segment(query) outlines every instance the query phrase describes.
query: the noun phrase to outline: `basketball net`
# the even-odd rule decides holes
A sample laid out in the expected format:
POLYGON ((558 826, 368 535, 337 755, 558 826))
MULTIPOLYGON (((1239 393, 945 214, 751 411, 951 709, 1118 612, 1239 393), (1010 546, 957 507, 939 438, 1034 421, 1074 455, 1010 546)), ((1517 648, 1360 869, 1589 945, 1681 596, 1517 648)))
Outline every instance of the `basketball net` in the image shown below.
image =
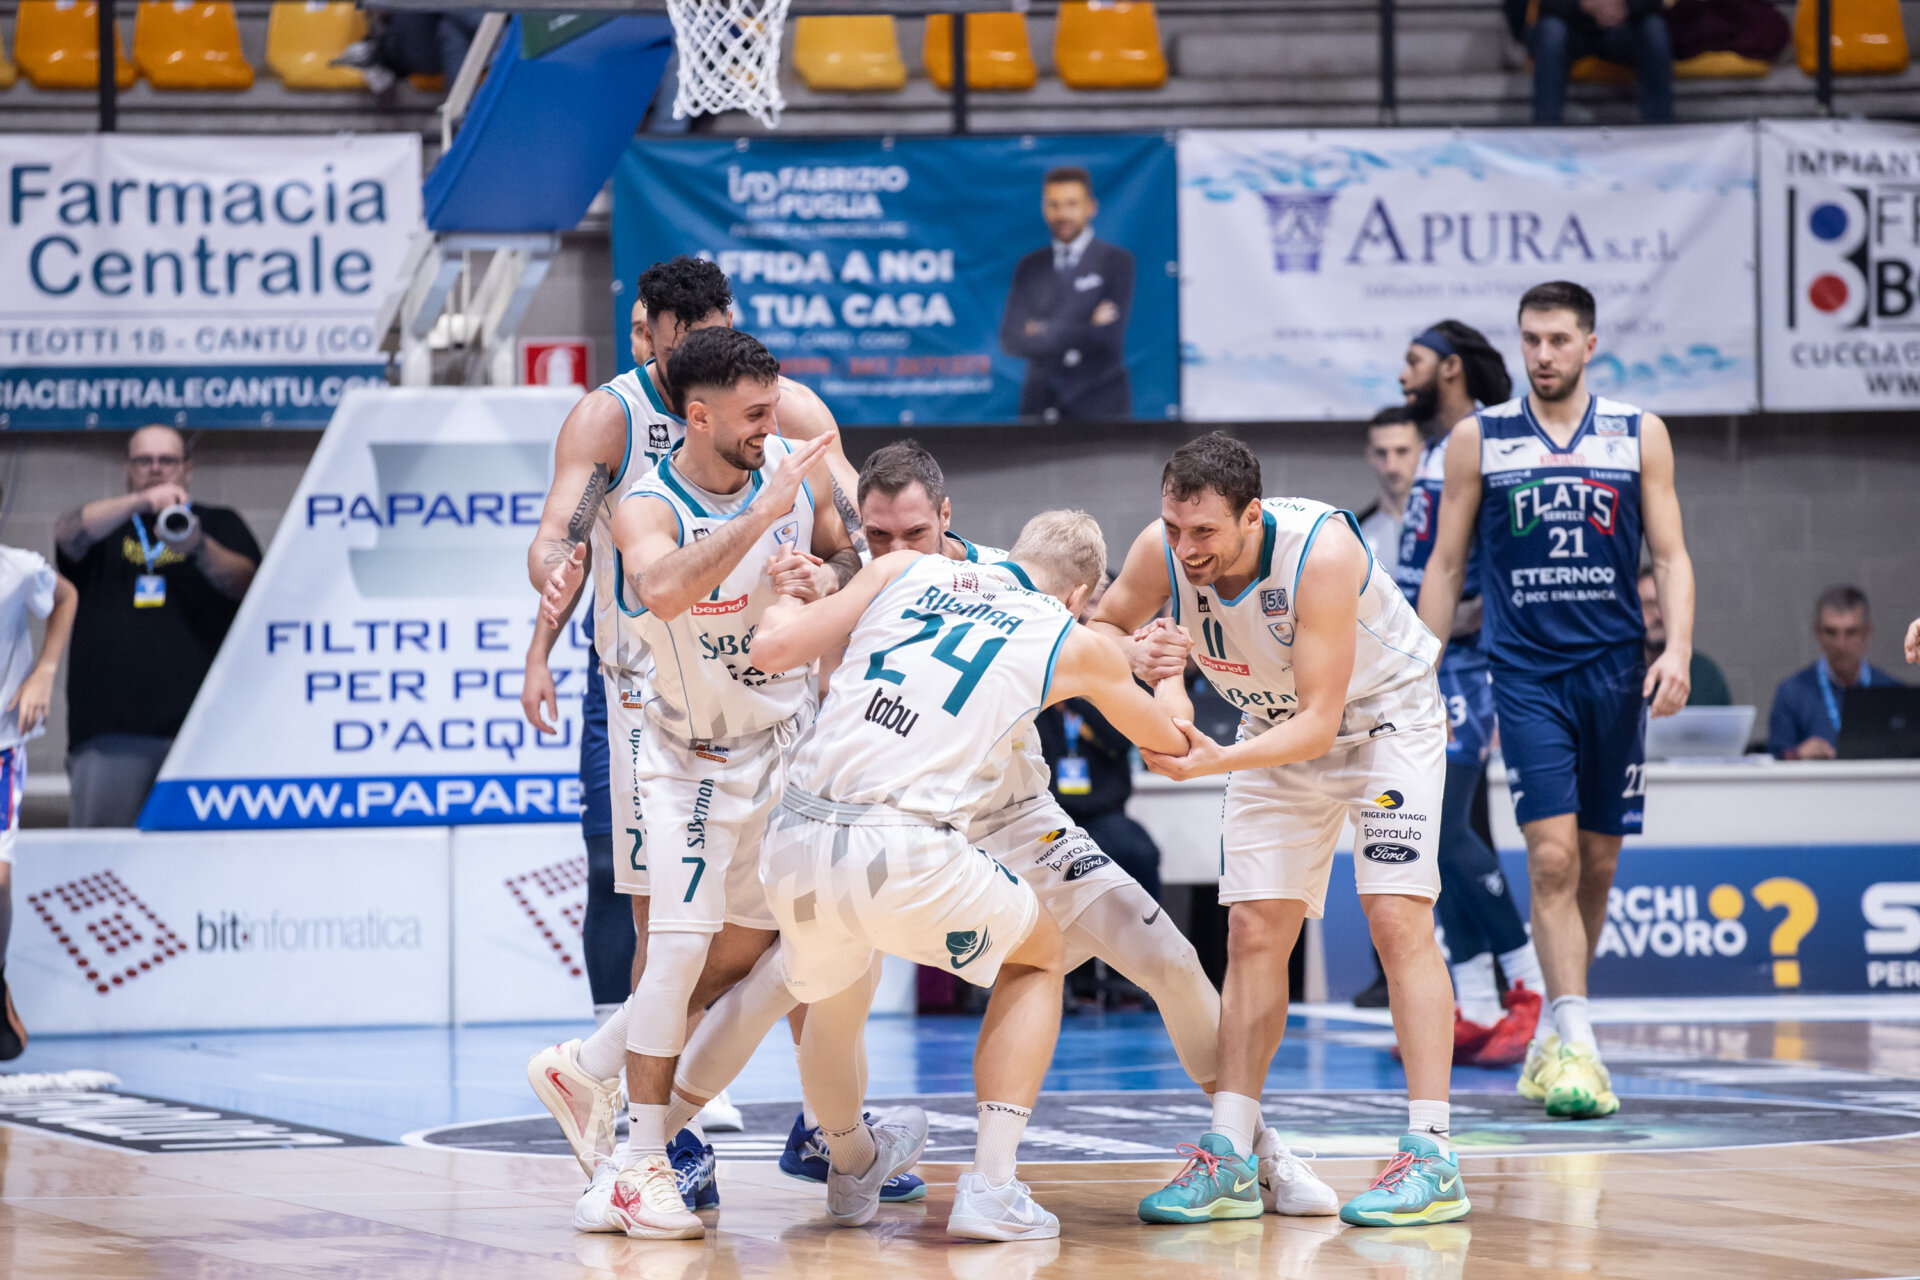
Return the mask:
POLYGON ((775 128, 785 104, 778 83, 781 38, 789 0, 667 0, 680 61, 674 113, 677 118, 741 109, 768 127, 775 128))

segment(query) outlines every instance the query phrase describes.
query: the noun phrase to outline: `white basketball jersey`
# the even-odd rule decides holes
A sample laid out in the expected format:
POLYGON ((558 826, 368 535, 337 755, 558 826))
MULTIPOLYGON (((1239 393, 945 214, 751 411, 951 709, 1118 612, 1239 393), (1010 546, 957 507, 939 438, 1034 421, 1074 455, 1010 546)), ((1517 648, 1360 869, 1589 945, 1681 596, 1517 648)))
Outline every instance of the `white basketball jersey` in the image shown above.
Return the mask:
MULTIPOLYGON (((1248 733, 1258 733, 1291 717, 1297 707, 1292 665, 1299 572, 1317 534, 1329 518, 1342 519, 1361 537, 1353 514, 1306 498, 1270 498, 1263 502, 1263 527, 1259 565, 1255 579, 1233 599, 1223 599, 1212 587, 1192 587, 1167 549, 1166 561, 1175 607, 1174 619, 1195 636, 1194 657, 1215 690, 1244 713, 1248 733)), ((1336 744, 1343 745, 1439 718, 1434 668, 1442 647, 1370 553, 1365 580, 1360 586, 1355 661, 1336 744)))
MULTIPOLYGON (((595 646, 603 665, 634 676, 644 673, 641 667, 618 668, 615 663, 617 622, 616 591, 619 558, 611 534, 612 514, 622 495, 635 479, 648 475, 685 435, 685 421, 667 408, 650 378, 653 361, 621 374, 597 390, 613 395, 624 410, 627 424, 626 445, 618 471, 611 475, 590 535, 595 646)), ((644 655, 629 655, 630 662, 644 655)))
MULTIPOLYGON (((883 804, 964 830, 975 817, 1007 806, 1011 789, 1027 785, 1021 771, 1032 767, 1027 745, 1038 741, 1032 718, 1045 702, 1054 664, 1074 620, 1057 600, 1033 590, 1022 571, 1009 563, 976 564, 928 554, 913 564, 875 598, 857 624, 819 717, 795 758, 791 781, 821 798, 849 804, 883 804)), ((1045 765, 1040 764, 1040 790, 1046 789, 1045 765)))
MULTIPOLYGON (((754 631, 777 595, 766 567, 770 557, 787 548, 810 553, 815 500, 804 481, 792 508, 752 545, 709 597, 678 617, 664 620, 628 598, 623 585, 615 584, 620 616, 618 651, 621 663, 635 662, 634 645, 643 646, 652 665, 646 696, 647 713, 691 739, 725 739, 763 730, 792 717, 813 697, 808 666, 771 674, 753 666, 750 650, 754 631)), ((679 522, 679 545, 686 546, 720 529, 747 509, 761 489, 791 458, 794 446, 778 436, 767 436, 765 463, 736 494, 717 495, 693 485, 675 464, 678 447, 630 488, 623 501, 649 499, 667 502, 679 522)))

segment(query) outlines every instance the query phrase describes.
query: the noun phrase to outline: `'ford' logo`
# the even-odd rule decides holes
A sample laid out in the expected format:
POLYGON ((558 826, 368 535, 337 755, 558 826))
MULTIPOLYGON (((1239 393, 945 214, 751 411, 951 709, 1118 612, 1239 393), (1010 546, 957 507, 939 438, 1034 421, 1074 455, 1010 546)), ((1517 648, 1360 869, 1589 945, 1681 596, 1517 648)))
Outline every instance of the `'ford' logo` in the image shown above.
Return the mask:
POLYGON ((1385 843, 1376 843, 1365 846, 1363 857, 1375 862, 1393 864, 1410 862, 1418 858, 1419 851, 1406 845, 1385 843))

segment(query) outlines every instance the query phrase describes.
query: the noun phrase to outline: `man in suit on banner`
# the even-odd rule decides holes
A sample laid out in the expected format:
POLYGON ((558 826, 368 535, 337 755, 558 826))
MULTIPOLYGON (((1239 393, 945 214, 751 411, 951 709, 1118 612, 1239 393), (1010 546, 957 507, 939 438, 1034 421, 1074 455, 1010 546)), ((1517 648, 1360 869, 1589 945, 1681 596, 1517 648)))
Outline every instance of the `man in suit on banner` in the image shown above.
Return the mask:
POLYGON ((1025 254, 1016 267, 1001 326, 1002 349, 1029 362, 1020 402, 1020 415, 1054 421, 1114 420, 1133 417, 1131 390, 1125 359, 1125 338, 1135 283, 1135 257, 1123 247, 1095 238, 1092 221, 1098 210, 1089 173, 1077 165, 1050 169, 1043 181, 1043 216, 1053 234, 1050 246, 1025 254))

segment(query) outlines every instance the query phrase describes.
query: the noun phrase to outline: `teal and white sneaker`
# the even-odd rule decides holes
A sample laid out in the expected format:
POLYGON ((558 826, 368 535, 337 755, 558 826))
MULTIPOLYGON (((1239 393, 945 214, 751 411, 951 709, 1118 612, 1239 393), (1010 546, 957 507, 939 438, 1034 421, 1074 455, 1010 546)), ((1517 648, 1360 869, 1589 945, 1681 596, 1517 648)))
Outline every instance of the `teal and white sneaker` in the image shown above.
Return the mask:
POLYGON ((1221 1219, 1260 1218, 1265 1208, 1260 1194, 1258 1170, 1253 1157, 1237 1155, 1230 1140, 1217 1133, 1206 1133, 1198 1145, 1180 1144, 1175 1153, 1188 1159, 1187 1165, 1166 1187, 1143 1198, 1138 1207, 1138 1215, 1144 1222, 1180 1224, 1221 1219))
POLYGON ((1455 1157, 1426 1136, 1409 1133, 1400 1138, 1397 1157, 1382 1171, 1370 1188, 1345 1204, 1340 1211, 1341 1220, 1351 1225, 1387 1227, 1445 1223, 1465 1216, 1471 1208, 1455 1157))

